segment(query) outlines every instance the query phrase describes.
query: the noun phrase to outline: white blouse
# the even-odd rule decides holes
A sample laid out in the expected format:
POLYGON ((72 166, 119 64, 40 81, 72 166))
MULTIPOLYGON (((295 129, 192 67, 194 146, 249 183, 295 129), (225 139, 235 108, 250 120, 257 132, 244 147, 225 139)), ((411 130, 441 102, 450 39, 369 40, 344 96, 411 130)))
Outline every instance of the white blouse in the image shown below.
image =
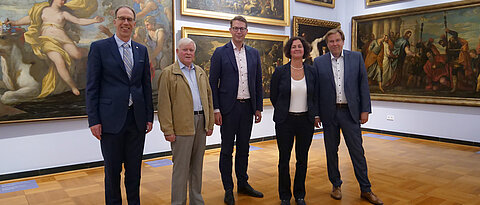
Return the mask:
POLYGON ((308 111, 307 98, 307 87, 305 77, 304 77, 300 80, 295 80, 291 77, 291 88, 290 103, 289 112, 293 112, 297 113, 302 112, 306 112, 308 111))

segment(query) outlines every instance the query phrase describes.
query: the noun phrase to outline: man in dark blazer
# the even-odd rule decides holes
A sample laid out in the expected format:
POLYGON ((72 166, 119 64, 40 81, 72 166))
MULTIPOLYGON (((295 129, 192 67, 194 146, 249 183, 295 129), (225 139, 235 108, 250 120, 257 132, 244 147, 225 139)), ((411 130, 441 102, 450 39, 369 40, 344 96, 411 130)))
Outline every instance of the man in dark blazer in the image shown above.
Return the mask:
POLYGON ((368 116, 371 111, 371 106, 367 75, 364 62, 362 58, 361 53, 343 50, 345 37, 343 32, 339 29, 333 29, 326 33, 327 45, 330 52, 315 59, 314 65, 318 72, 319 92, 319 110, 320 118, 323 124, 328 173, 329 179, 333 186, 331 197, 338 200, 342 198, 341 189, 340 187, 342 183, 338 167, 338 148, 340 141, 340 131, 341 129, 351 157, 354 168, 355 175, 360 185, 361 193, 361 197, 374 204, 384 204, 371 190, 371 185, 368 177, 366 159, 364 155, 363 142, 360 125, 368 122, 368 116))
POLYGON ((263 197, 262 193, 255 190, 248 184, 247 165, 248 167, 249 143, 253 121, 253 116, 255 116, 255 123, 261 122, 261 114, 263 107, 262 72, 259 51, 244 44, 244 39, 248 32, 247 25, 247 21, 241 16, 237 16, 230 21, 230 32, 232 36, 232 40, 225 45, 217 48, 211 58, 210 76, 209 79, 213 97, 215 124, 220 125, 221 139, 221 150, 219 162, 219 166, 225 191, 225 196, 224 201, 228 204, 234 204, 232 170, 232 157, 234 141, 236 140, 235 173, 237 178, 237 192, 256 197, 263 197))
POLYGON ((125 182, 128 204, 140 204, 139 192, 142 157, 144 148, 145 136, 152 128, 153 116, 153 109, 149 59, 146 47, 138 43, 131 41, 131 35, 135 25, 135 13, 131 7, 121 6, 115 12, 115 20, 116 34, 112 37, 92 43, 88 57, 87 72, 86 102, 89 126, 93 135, 100 140, 105 169, 105 196, 106 204, 121 204, 120 174, 124 163, 125 170, 125 182))

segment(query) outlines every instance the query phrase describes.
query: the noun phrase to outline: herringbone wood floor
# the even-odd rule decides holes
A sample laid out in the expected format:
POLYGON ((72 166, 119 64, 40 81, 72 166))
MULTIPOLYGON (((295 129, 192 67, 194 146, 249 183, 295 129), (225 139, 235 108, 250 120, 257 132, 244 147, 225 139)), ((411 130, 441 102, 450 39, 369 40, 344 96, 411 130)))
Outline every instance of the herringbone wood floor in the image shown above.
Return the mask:
MULTIPOLYGON (((364 144, 373 191, 387 204, 480 204, 480 154, 476 153, 480 148, 446 143, 407 138, 403 138, 394 141, 369 137, 364 137, 364 144)), ((34 204, 78 204, 104 204, 103 181, 103 167, 29 178, 37 181, 39 188, 9 193, 0 194, 0 205, 34 204)), ((343 199, 339 201, 330 198, 329 194, 331 187, 327 177, 323 139, 315 139, 312 144, 309 155, 308 173, 306 183, 307 188, 306 203, 311 204, 369 204, 359 197, 360 194, 346 146, 342 140, 339 153, 341 174, 344 182, 342 186, 343 199)), ((279 204, 277 189, 277 167, 278 153, 275 140, 250 144, 263 149, 250 152, 249 170, 250 182, 253 187, 263 192, 266 197, 261 199, 234 194, 237 204, 253 204, 258 205, 279 204)), ((171 166, 154 168, 144 163, 142 172, 141 195, 142 204, 169 204, 170 200, 171 166)), ((206 204, 223 205, 223 190, 218 169, 218 161, 219 149, 206 150, 204 165, 203 184, 203 195, 206 204)), ((0 184, 26 180, 26 178, 1 182, 0 184)), ((291 160, 292 176, 294 176, 294 160, 291 160)))

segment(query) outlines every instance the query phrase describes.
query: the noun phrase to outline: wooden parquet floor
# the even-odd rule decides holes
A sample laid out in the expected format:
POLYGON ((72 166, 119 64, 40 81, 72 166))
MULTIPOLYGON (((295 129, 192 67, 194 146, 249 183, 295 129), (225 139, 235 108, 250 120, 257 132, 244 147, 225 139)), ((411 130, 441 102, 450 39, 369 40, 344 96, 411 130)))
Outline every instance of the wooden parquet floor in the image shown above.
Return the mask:
MULTIPOLYGON (((391 140, 368 137, 363 137, 372 189, 386 204, 417 204, 421 205, 460 204, 480 204, 480 152, 480 147, 476 147, 445 143, 409 138, 402 138, 398 140, 391 140)), ((15 205, 28 204, 32 205, 73 204, 77 205, 104 204, 103 179, 103 167, 28 178, 35 179, 40 188, 0 194, 0 205, 15 205)), ((368 203, 359 197, 360 193, 358 184, 355 178, 347 149, 342 139, 339 152, 340 163, 340 169, 344 183, 342 187, 343 199, 339 201, 330 198, 331 185, 328 181, 323 139, 314 139, 309 154, 309 161, 306 185, 307 191, 306 200, 307 204, 346 204, 351 205, 368 203)), ((252 204, 257 205, 279 204, 277 188, 277 168, 278 152, 275 140, 250 144, 261 149, 250 152, 249 168, 250 184, 264 193, 265 198, 254 198, 234 193, 235 198, 238 205, 252 204)), ((144 163, 142 171, 141 200, 143 205, 164 204, 169 204, 172 166, 154 168, 144 163)), ((206 150, 204 163, 203 184, 203 195, 206 204, 222 205, 224 193, 218 168, 219 149, 206 150)), ((292 178, 294 175, 294 154, 292 154, 291 168, 292 178)), ((28 180, 26 179, 13 180, 0 182, 0 184, 28 180)), ((125 199, 125 192, 122 186, 123 199, 125 199)))

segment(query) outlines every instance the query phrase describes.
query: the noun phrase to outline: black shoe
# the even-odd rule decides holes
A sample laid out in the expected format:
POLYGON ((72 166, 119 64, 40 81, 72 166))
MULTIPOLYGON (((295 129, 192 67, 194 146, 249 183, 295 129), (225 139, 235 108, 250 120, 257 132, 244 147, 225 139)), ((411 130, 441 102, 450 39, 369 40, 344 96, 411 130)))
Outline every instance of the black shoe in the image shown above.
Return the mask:
POLYGON ((232 190, 229 190, 225 191, 225 193, 224 202, 228 205, 233 205, 235 204, 234 195, 233 197, 233 192, 232 190))
POLYGON ((290 205, 290 200, 281 200, 281 205, 290 205))
POLYGON ((306 205, 306 203, 304 199, 302 198, 297 199, 295 200, 297 205, 306 205))
POLYGON ((247 185, 242 187, 238 187, 238 188, 237 192, 241 194, 249 195, 250 196, 259 198, 263 198, 264 196, 261 192, 254 190, 248 183, 247 185))

